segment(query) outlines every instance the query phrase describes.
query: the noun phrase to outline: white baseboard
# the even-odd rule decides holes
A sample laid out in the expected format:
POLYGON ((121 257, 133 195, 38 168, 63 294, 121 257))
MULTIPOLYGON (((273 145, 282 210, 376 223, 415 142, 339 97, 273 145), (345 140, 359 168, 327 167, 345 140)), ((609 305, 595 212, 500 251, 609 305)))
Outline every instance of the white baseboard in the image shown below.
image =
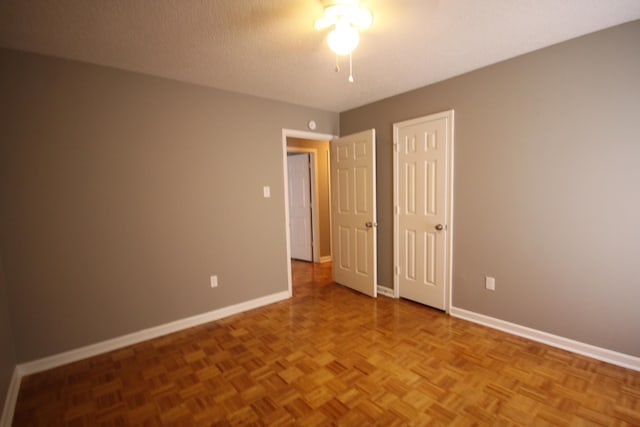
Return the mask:
POLYGON ((332 256, 330 255, 328 256, 323 256, 319 257, 318 263, 324 263, 331 262, 332 260, 332 256))
POLYGON ((5 401, 0 422, 0 427, 10 427, 12 423, 15 407, 22 377, 60 366, 127 346, 216 320, 290 298, 289 291, 284 291, 222 308, 198 315, 143 330, 119 337, 51 356, 17 365, 15 368, 5 401))
POLYGON ((466 320, 539 342, 609 363, 640 372, 640 357, 625 354, 573 340, 516 324, 467 310, 455 307, 451 307, 450 314, 452 316, 466 320))
POLYGON ((290 298, 288 290, 263 297, 222 308, 198 315, 143 330, 119 337, 47 357, 17 365, 21 375, 27 375, 39 372, 87 358, 171 333, 253 309, 290 298))
POLYGON ((22 376, 19 367, 15 366, 13 374, 7 392, 1 417, 0 418, 0 427, 10 427, 12 424, 15 407, 17 400, 22 376))
POLYGON ((395 298, 394 291, 391 289, 387 287, 381 285, 377 285, 377 293, 380 295, 387 296, 385 297, 395 298))

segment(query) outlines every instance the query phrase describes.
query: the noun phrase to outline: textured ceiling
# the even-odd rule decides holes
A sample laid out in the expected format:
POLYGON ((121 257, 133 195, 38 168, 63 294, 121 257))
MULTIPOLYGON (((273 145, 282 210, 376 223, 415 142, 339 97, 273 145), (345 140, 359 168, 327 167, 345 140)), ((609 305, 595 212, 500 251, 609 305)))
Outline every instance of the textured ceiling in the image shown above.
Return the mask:
POLYGON ((316 32, 312 23, 323 11, 321 0, 1 0, 0 5, 0 46, 74 59, 339 112, 432 83, 521 54, 601 29, 640 18, 640 0, 361 0, 374 13, 374 24, 362 34, 360 45, 353 54, 355 84, 347 83, 348 63, 342 60, 342 72, 334 73, 335 58, 325 43, 326 32, 316 32))

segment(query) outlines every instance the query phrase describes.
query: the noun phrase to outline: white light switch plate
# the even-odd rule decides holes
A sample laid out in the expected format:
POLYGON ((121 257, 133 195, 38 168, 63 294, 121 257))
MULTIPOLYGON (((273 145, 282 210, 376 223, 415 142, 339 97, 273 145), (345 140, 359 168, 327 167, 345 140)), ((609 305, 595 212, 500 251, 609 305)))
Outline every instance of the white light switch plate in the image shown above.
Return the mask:
POLYGON ((491 277, 485 277, 485 286, 487 290, 495 290, 495 278, 491 277))
POLYGON ((263 188, 263 192, 264 198, 270 198, 270 187, 268 186, 264 186, 263 188))

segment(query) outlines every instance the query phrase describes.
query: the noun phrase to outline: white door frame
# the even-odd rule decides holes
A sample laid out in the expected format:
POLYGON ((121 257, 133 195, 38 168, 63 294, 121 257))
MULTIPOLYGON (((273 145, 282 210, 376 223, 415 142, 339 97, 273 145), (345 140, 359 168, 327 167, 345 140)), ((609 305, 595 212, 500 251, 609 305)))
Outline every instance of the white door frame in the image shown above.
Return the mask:
POLYGON ((399 299, 400 293, 398 275, 399 267, 399 236, 398 211, 399 203, 398 186, 399 182, 398 157, 397 149, 399 142, 397 139, 397 125, 409 125, 422 122, 426 117, 430 118, 449 117, 451 121, 451 133, 450 144, 447 155, 447 166, 449 170, 448 178, 446 184, 446 190, 448 194, 445 224, 447 225, 446 242, 447 247, 445 269, 445 312, 450 313, 452 302, 452 280, 453 236, 453 202, 454 196, 453 192, 454 162, 454 136, 455 132, 454 115, 454 109, 427 115, 413 119, 397 122, 393 124, 394 131, 393 140, 394 147, 393 152, 393 198, 394 214, 393 223, 394 235, 393 239, 394 251, 394 272, 393 276, 394 284, 394 297, 399 299))
MULTIPOLYGON (((287 145, 287 138, 292 137, 310 140, 325 141, 331 141, 339 136, 330 134, 326 134, 282 128, 282 154, 283 158, 284 190, 285 224, 286 252, 286 261, 289 298, 292 294, 291 255, 290 238, 290 234, 288 188, 287 145)), ((314 261, 316 252, 314 249, 314 261)), ((319 239, 314 239, 315 243, 319 239)))

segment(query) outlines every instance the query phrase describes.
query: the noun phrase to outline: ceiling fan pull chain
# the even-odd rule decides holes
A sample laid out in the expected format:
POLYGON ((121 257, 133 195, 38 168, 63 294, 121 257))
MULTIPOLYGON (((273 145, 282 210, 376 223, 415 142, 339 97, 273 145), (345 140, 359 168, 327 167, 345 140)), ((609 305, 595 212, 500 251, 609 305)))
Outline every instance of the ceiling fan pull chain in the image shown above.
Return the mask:
POLYGON ((339 62, 338 63, 339 59, 339 58, 337 54, 336 55, 336 59, 335 68, 334 70, 336 73, 340 71, 339 62))
POLYGON ((352 54, 350 51, 349 56, 349 68, 350 72, 348 80, 351 83, 355 82, 352 74, 352 54))

